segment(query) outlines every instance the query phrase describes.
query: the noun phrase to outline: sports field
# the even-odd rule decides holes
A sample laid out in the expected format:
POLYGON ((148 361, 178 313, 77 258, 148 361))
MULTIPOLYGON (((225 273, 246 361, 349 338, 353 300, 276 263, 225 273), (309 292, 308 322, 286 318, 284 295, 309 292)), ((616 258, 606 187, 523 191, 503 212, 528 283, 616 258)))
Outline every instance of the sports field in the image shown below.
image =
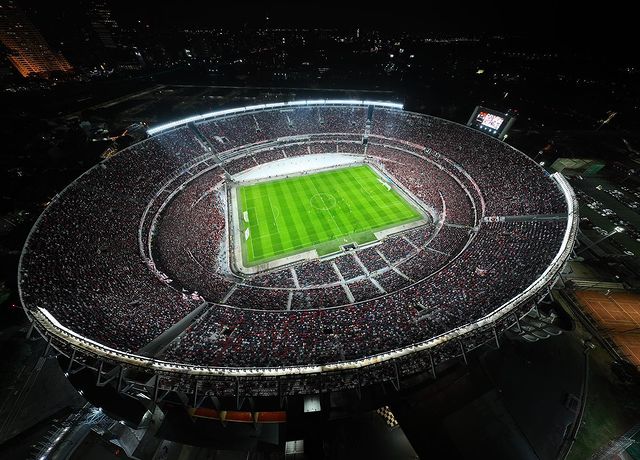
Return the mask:
POLYGON ((341 245, 354 242, 363 243, 377 239, 373 232, 422 219, 423 215, 367 166, 361 165, 238 187, 240 226, 244 265, 251 266, 315 248, 321 256, 339 250, 341 245))
POLYGON ((576 296, 587 311, 598 323, 605 334, 611 338, 630 361, 640 368, 640 296, 634 293, 618 292, 607 294, 597 291, 576 291, 576 296))

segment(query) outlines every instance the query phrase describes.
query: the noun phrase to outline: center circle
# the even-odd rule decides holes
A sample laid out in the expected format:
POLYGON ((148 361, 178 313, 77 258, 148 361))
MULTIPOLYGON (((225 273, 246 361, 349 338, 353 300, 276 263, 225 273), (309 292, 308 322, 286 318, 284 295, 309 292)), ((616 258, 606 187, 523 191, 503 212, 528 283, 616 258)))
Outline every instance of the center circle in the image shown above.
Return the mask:
POLYGON ((310 198, 310 203, 312 207, 318 210, 327 211, 336 206, 336 201, 335 197, 331 194, 327 193, 317 193, 310 198))

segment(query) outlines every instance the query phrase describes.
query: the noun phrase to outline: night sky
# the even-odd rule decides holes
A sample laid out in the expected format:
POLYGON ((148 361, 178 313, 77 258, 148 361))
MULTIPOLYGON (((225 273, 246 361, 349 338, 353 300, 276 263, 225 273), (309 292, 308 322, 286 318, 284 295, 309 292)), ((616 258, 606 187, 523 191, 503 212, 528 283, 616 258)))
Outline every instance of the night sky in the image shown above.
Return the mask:
MULTIPOLYGON (((510 32, 555 39, 573 39, 594 45, 614 39, 634 36, 635 16, 626 11, 629 7, 609 2, 600 6, 568 6, 560 2, 514 2, 478 1, 467 4, 443 1, 401 2, 280 2, 201 1, 185 0, 179 2, 150 0, 107 0, 119 23, 135 22, 141 19, 156 25, 223 27, 282 27, 291 28, 308 27, 351 28, 362 27, 400 31, 470 32, 510 32)), ((27 8, 60 9, 61 3, 27 0, 18 1, 27 8)), ((71 0, 62 4, 68 10, 87 1, 71 0)))

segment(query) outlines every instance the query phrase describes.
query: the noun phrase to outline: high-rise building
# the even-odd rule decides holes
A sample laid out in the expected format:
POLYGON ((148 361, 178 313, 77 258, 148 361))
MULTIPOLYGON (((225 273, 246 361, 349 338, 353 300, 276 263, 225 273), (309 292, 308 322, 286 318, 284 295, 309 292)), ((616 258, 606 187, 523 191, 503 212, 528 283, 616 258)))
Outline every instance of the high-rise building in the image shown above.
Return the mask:
POLYGON ((105 48, 117 48, 118 23, 113 18, 110 10, 104 0, 94 0, 89 3, 89 14, 91 25, 99 40, 105 48))
POLYGON ((49 46, 38 30, 13 0, 0 0, 0 40, 7 52, 9 61, 24 78, 33 74, 45 76, 53 72, 71 72, 72 67, 62 54, 54 52, 49 46))

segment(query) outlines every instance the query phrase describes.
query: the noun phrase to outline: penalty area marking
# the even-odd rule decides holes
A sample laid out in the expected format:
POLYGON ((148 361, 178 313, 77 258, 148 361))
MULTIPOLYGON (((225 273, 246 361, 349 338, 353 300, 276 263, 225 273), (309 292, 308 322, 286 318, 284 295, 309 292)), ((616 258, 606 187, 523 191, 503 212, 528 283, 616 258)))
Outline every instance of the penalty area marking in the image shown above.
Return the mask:
MULTIPOLYGON (((280 235, 279 225, 278 227, 277 219, 280 215, 279 208, 273 206, 270 198, 266 195, 270 204, 270 210, 272 214, 273 223, 277 231, 273 232, 264 233, 259 231, 259 225, 256 208, 255 207, 247 208, 247 211, 254 210, 255 224, 253 225, 254 229, 253 230, 245 241, 250 241, 253 253, 255 256, 255 252, 253 244, 254 240, 260 241, 271 237, 276 235, 280 235), (255 236, 257 232, 258 236, 255 236)), ((248 221, 249 225, 248 229, 252 227, 251 223, 248 221)))

